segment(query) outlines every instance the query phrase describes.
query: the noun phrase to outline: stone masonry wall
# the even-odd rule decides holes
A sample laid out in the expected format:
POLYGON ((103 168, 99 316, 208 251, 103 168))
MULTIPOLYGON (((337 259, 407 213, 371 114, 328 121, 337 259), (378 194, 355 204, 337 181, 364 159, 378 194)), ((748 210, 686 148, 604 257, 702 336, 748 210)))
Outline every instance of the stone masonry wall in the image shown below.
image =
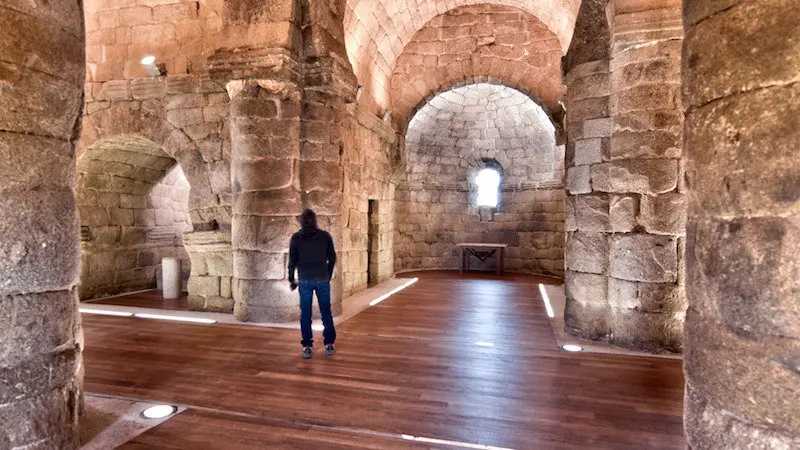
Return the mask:
POLYGON ((388 124, 355 103, 348 107, 349 120, 345 128, 343 167, 345 179, 343 188, 342 241, 339 253, 341 260, 340 267, 343 272, 343 298, 366 288, 368 284, 385 281, 394 275, 394 216, 395 179, 400 169, 400 137, 388 124), (369 229, 369 200, 376 201, 377 209, 372 230, 369 229), (373 248, 368 252, 368 233, 373 233, 373 248), (368 279, 368 273, 373 274, 373 279, 368 279), (370 253, 372 261, 367 258, 370 253))
POLYGON ((681 121, 679 106, 681 29, 679 9, 661 9, 614 16, 608 58, 587 61, 570 67, 567 76, 567 180, 566 219, 568 235, 566 253, 566 329, 572 334, 592 339, 607 340, 617 346, 653 352, 680 351, 685 302, 683 292, 683 262, 685 211, 681 161, 681 121))
MULTIPOLYGON (((457 242, 508 243, 506 266, 508 270, 538 273, 561 276, 563 272, 563 147, 556 147, 554 128, 543 110, 527 96, 510 88, 485 83, 465 86, 440 94, 419 110, 409 125, 406 142, 407 165, 405 179, 396 192, 395 270, 430 268, 457 268, 459 264, 457 242), (503 185, 499 208, 495 211, 476 207, 477 191, 473 178, 484 165, 483 159, 495 160, 503 169, 503 185)), ((490 269, 495 260, 489 260, 483 268, 490 269)))
MULTIPOLYGON (((160 264, 163 257, 181 257, 184 285, 189 276, 190 262, 182 244, 184 233, 192 230, 188 210, 189 186, 179 166, 175 165, 161 180, 154 183, 147 179, 146 169, 129 166, 129 178, 117 173, 112 182, 104 186, 97 183, 106 175, 95 172, 82 172, 79 164, 78 208, 81 216, 82 234, 82 258, 79 294, 82 299, 86 299, 157 287, 161 280, 160 264), (138 183, 142 184, 138 189, 130 187, 138 183)), ((103 161, 101 167, 110 172, 111 161, 103 161)), ((83 164, 85 170, 101 168, 90 164, 83 164)))
POLYGON ((156 57, 156 63, 164 65, 168 74, 173 75, 206 72, 206 59, 219 44, 222 26, 221 9, 222 0, 85 0, 84 4, 86 28, 86 52, 87 82, 102 82, 143 77, 147 74, 140 61, 144 56, 151 55, 156 57))

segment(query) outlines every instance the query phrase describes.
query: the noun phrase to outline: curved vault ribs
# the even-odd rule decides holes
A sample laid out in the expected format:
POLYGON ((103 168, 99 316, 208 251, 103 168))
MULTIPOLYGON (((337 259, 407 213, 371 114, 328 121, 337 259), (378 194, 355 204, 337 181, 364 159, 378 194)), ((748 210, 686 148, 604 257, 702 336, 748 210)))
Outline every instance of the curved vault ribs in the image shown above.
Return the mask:
MULTIPOLYGON (((366 93, 374 99, 378 107, 385 109, 390 108, 390 78, 395 68, 397 59, 416 33, 437 16, 444 14, 453 9, 464 6, 486 4, 484 0, 437 0, 430 2, 415 0, 352 0, 347 3, 344 21, 347 53, 357 77, 365 88, 366 93)), ((543 22, 558 38, 562 52, 565 52, 571 38, 580 0, 491 0, 491 4, 513 7, 529 13, 543 22)))

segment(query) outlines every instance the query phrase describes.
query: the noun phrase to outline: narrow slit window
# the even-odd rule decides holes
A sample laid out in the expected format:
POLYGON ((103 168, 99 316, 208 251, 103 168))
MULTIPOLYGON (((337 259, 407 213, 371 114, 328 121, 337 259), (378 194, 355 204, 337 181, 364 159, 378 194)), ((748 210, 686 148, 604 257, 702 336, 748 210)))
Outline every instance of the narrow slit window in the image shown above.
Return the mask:
POLYGON ((498 204, 500 183, 501 177, 497 170, 487 168, 481 170, 477 175, 475 181, 478 189, 477 204, 480 207, 489 207, 496 208, 498 204))

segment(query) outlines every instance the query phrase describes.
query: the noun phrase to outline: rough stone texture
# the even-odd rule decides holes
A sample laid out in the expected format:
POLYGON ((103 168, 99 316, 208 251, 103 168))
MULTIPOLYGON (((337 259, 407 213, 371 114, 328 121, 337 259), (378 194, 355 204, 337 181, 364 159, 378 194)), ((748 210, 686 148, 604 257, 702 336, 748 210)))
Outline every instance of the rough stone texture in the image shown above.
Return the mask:
MULTIPOLYGON (((505 87, 479 83, 445 92, 435 97, 415 115, 410 124, 406 139, 407 164, 404 183, 399 186, 396 195, 395 270, 459 267, 459 253, 455 244, 462 242, 495 242, 508 244, 505 267, 509 270, 562 276, 563 272, 563 149, 555 145, 554 128, 540 107, 522 93, 505 87), (474 178, 486 159, 496 161, 504 171, 499 209, 494 212, 475 206, 477 193, 474 178)), ((490 257, 480 268, 491 269, 496 262, 490 257)))
POLYGON ((468 82, 474 76, 488 77, 507 86, 530 92, 541 101, 543 107, 553 115, 560 115, 561 107, 558 103, 565 93, 560 74, 561 46, 557 37, 539 18, 518 9, 499 5, 483 4, 452 9, 432 20, 414 34, 413 39, 405 45, 397 60, 391 79, 391 112, 401 118, 409 118, 423 100, 457 83, 468 82))
POLYGON ((78 186, 77 205, 81 217, 82 255, 79 294, 82 299, 86 299, 117 294, 121 292, 155 288, 161 276, 160 265, 162 257, 181 257, 184 284, 189 275, 190 266, 188 256, 182 246, 183 234, 192 230, 188 207, 190 187, 180 167, 154 143, 143 139, 130 137, 105 139, 85 150, 78 162, 78 186))
POLYGON ((232 289, 232 280, 236 255, 232 250, 230 233, 219 231, 186 233, 183 238, 184 247, 191 259, 191 276, 188 281, 188 301, 190 310, 202 310, 232 313, 234 304, 232 289))
MULTIPOLYGON (((404 50, 421 29, 431 30, 442 23, 444 14, 456 8, 484 3, 476 0, 458 0, 452 3, 441 0, 430 2, 415 0, 357 0, 347 2, 344 20, 348 57, 359 80, 374 80, 365 85, 363 100, 376 114, 393 107, 390 79, 404 50)), ((547 29, 557 38, 562 51, 567 48, 580 1, 576 0, 566 0, 555 3, 547 0, 524 1, 520 0, 503 0, 500 5, 515 8, 515 16, 520 9, 528 17, 539 18, 547 29)), ((491 28, 487 22, 482 32, 487 36, 491 36, 491 28)), ((436 48, 442 44, 435 44, 431 49, 430 56, 436 56, 436 48)), ((497 71, 513 71, 514 68, 503 69, 497 71)), ((489 74, 474 73, 470 76, 489 74)), ((501 31, 499 26, 493 31, 501 31)))
POLYGON ((687 437, 692 448, 797 448, 800 444, 800 368, 798 364, 800 268, 797 257, 800 228, 800 159, 800 123, 797 115, 800 31, 796 25, 800 17, 794 1, 770 0, 756 2, 703 0, 692 2, 685 11, 686 29, 683 57, 687 168, 687 298, 685 377, 687 384, 685 419, 687 437))
MULTIPOLYGON (((567 330, 575 335, 606 340, 614 345, 656 353, 680 351, 683 311, 682 244, 679 239, 685 234, 685 197, 681 184, 681 116, 679 106, 681 27, 680 9, 661 4, 635 8, 601 1, 587 1, 582 4, 572 45, 565 59, 567 90, 567 189, 574 219, 573 232, 567 235, 566 255, 567 267, 575 272, 608 277, 608 292, 583 298, 580 305, 569 305, 577 299, 567 296, 567 330), (593 236, 592 243, 604 242, 604 252, 596 245, 587 245, 587 236, 593 236)), ((595 290, 602 286, 591 278, 573 277, 573 291, 580 292, 580 281, 592 282, 595 290)))
POLYGON ((35 4, 0 1, 0 24, 5 29, 0 38, 0 77, 3 87, 0 92, 0 209, 3 213, 0 232, 0 336, 0 448, 77 448, 82 376, 81 360, 82 344, 75 286, 79 268, 79 225, 75 199, 75 146, 80 130, 84 49, 80 2, 48 2, 35 4))

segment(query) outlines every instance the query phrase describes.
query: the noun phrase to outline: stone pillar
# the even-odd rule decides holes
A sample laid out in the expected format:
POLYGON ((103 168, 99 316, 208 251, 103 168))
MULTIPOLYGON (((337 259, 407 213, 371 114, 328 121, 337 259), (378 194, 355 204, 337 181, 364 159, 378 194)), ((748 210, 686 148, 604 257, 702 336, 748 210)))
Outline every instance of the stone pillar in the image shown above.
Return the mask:
POLYGON ((800 10, 794 0, 729 1, 697 0, 685 3, 684 26, 686 31, 683 53, 683 93, 685 117, 686 182, 688 187, 687 276, 688 301, 684 366, 686 382, 685 427, 691 448, 800 448, 800 224, 800 26, 800 10))
POLYGON ((84 84, 84 37, 81 2, 10 2, 2 0, 0 4, 0 22, 4 30, 0 37, 0 78, 3 84, 0 96, 0 272, 0 448, 74 448, 78 446, 78 415, 81 403, 82 343, 75 285, 78 279, 80 255, 79 224, 75 199, 75 144, 79 136, 84 84))
MULTIPOLYGON (((680 352, 684 309, 682 256, 685 215, 684 195, 680 186, 681 116, 678 102, 681 36, 680 11, 677 7, 641 11, 596 5, 591 19, 588 9, 582 19, 597 28, 610 19, 614 25, 607 33, 609 46, 607 53, 596 52, 608 58, 588 61, 574 57, 588 53, 585 48, 571 48, 573 66, 567 68, 568 95, 567 112, 569 148, 567 182, 567 226, 569 231, 566 254, 567 330, 572 334, 591 339, 607 341, 616 346, 651 352, 680 352)), ((592 28, 579 25, 578 30, 585 32, 592 28)))
POLYGON ((344 262, 341 257, 342 233, 342 186, 344 175, 342 162, 344 149, 343 136, 343 127, 347 120, 346 101, 354 99, 356 87, 355 79, 349 66, 344 67, 332 58, 324 58, 306 66, 304 93, 302 106, 300 176, 301 199, 303 207, 313 209, 318 215, 319 226, 331 233, 339 256, 332 283, 332 309, 335 316, 341 314, 342 306, 342 277, 344 262))
POLYGON ((586 0, 581 5, 571 46, 563 61, 563 69, 567 87, 566 110, 566 126, 567 142, 565 158, 567 196, 565 200, 565 230, 567 234, 565 254, 565 286, 566 294, 565 327, 569 333, 589 339, 603 339, 609 335, 607 290, 608 278, 609 233, 612 229, 609 217, 609 196, 592 192, 591 169, 608 158, 613 125, 609 110, 610 78, 609 69, 611 33, 606 13, 609 0, 586 0))
POLYGON ((234 200, 232 229, 234 314, 241 321, 280 322, 300 319, 296 293, 290 291, 286 270, 290 236, 299 229, 296 218, 301 209, 299 169, 300 147, 300 109, 301 93, 297 85, 287 82, 262 79, 258 80, 237 80, 229 82, 228 89, 231 97, 230 114, 231 144, 231 175, 234 200))

